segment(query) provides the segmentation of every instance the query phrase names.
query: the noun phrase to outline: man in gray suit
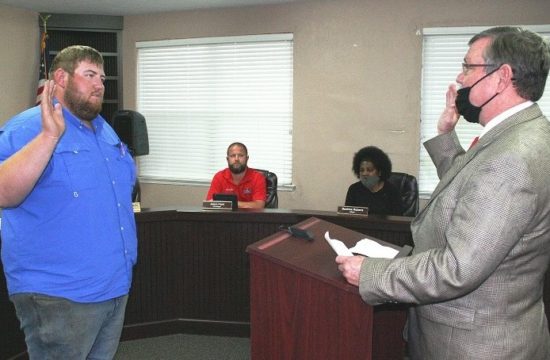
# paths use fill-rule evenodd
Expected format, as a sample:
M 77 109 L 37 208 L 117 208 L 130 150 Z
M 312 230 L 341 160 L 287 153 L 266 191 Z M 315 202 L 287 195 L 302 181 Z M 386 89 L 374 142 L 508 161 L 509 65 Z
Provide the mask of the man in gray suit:
M 500 27 L 487 30 L 473 37 L 463 63 L 463 71 L 457 78 L 460 90 L 451 85 L 446 96 L 446 106 L 438 123 L 438 135 L 424 144 L 437 168 L 440 181 L 430 200 L 411 225 L 415 248 L 412 256 L 393 260 L 340 256 L 336 258 L 339 269 L 350 283 L 358 286 L 362 297 L 369 305 L 393 302 L 411 303 L 406 333 L 411 359 L 516 359 L 535 360 L 550 359 L 550 338 L 542 296 L 544 276 L 550 261 L 550 125 L 535 102 L 542 96 L 550 65 L 550 48 L 547 42 L 535 33 L 518 28 Z M 460 115 L 470 122 L 478 122 L 484 127 L 477 143 L 466 152 L 461 147 L 454 129 Z

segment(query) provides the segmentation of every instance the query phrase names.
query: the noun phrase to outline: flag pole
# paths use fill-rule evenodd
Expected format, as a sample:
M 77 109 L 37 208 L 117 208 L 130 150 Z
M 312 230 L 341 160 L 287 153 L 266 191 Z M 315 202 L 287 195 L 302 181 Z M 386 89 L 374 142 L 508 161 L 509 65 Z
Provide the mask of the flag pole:
M 39 80 L 37 89 L 37 93 L 35 105 L 40 104 L 45 81 L 48 80 L 48 76 L 47 59 L 48 55 L 46 52 L 47 40 L 48 36 L 47 29 L 47 21 L 52 15 L 46 15 L 38 14 L 42 22 L 42 26 L 43 30 L 41 35 L 40 46 L 40 61 Z
M 48 37 L 47 28 L 47 22 L 51 15 L 44 15 L 40 14 L 40 17 L 42 21 L 43 27 L 43 33 L 41 39 L 41 55 L 43 56 L 45 77 L 46 81 L 48 79 L 47 66 L 47 54 L 45 54 L 46 46 L 46 41 Z

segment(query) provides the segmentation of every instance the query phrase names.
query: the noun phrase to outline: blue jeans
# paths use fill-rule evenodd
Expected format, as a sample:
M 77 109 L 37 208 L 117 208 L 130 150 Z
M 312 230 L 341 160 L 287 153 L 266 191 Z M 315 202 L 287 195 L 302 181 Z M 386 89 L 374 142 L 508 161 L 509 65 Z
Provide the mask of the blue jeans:
M 96 360 L 111 360 L 115 355 L 121 334 L 128 295 L 97 303 L 77 303 L 64 298 L 54 297 L 33 293 L 13 294 L 10 299 L 14 304 L 21 327 L 25 334 L 25 339 L 30 360 L 55 360 L 60 359 L 75 360 L 85 359 Z

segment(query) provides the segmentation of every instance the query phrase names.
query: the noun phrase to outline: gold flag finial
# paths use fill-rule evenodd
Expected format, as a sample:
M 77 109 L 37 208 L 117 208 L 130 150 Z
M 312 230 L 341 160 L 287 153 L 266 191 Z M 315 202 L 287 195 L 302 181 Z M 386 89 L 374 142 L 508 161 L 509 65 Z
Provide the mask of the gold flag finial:
M 41 21 L 42 19 L 42 24 L 44 29 L 44 33 L 47 33 L 47 20 L 52 16 L 50 15 L 45 15 L 39 14 Z

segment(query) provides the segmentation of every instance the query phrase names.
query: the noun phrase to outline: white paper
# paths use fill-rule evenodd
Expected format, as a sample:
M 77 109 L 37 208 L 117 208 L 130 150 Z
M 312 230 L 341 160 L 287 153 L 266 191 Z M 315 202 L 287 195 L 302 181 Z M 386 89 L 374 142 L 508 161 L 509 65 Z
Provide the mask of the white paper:
M 325 239 L 336 253 L 337 255 L 346 256 L 353 256 L 354 253 L 363 255 L 374 258 L 394 258 L 400 252 L 392 247 L 384 246 L 373 240 L 366 238 L 358 241 L 354 247 L 348 248 L 341 240 L 330 238 L 328 230 L 325 234 Z
M 377 242 L 370 239 L 365 238 L 357 242 L 357 243 L 353 248 L 349 249 L 354 253 L 361 254 L 369 257 L 376 258 L 387 258 L 391 259 L 395 257 L 399 252 L 399 251 L 390 247 L 381 245 Z
M 325 234 L 325 239 L 336 253 L 337 255 L 344 256 L 354 256 L 354 254 L 347 247 L 342 241 L 335 239 L 331 239 L 329 235 L 329 234 L 328 230 Z

